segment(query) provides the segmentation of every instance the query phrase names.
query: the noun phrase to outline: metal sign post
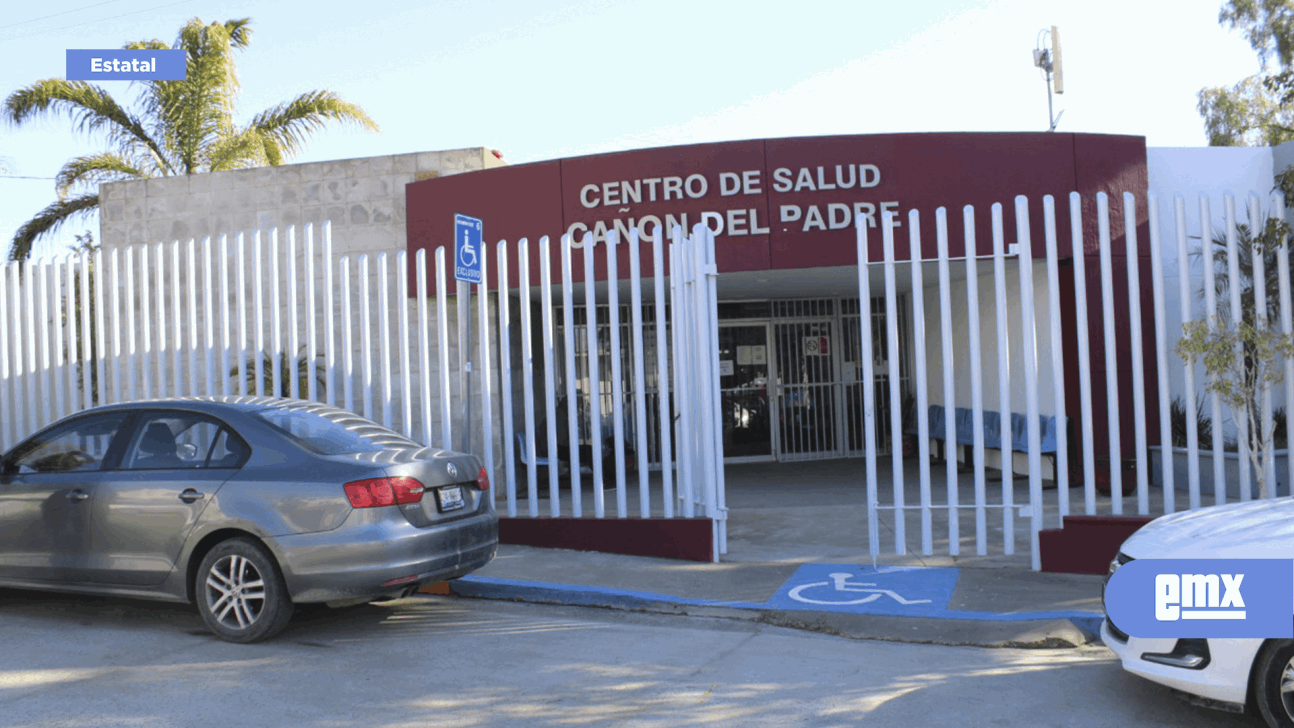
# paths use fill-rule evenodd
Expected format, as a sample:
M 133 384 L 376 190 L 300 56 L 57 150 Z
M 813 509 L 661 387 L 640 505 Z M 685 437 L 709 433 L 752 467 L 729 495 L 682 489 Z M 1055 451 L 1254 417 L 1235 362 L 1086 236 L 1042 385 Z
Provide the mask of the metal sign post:
M 483 285 L 481 258 L 484 254 L 483 243 L 483 225 L 482 220 L 456 213 L 454 236 L 454 274 L 456 280 L 468 284 L 462 288 L 464 292 L 457 302 L 458 316 L 464 335 L 459 343 L 460 361 L 464 363 L 462 371 L 463 381 L 460 391 L 464 409 L 464 419 L 462 452 L 470 452 L 472 431 L 471 404 L 471 376 L 472 370 L 471 347 L 471 318 L 470 314 L 471 284 Z

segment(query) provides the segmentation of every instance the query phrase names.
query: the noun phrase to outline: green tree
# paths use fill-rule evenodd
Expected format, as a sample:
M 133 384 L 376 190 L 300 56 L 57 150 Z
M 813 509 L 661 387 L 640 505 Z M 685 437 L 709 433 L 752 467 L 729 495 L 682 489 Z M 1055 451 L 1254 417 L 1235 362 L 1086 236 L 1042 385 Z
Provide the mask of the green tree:
M 1197 109 L 1204 120 L 1209 146 L 1274 146 L 1294 139 L 1294 109 L 1281 107 L 1277 98 L 1267 87 L 1260 76 L 1253 75 L 1230 87 L 1210 87 L 1199 90 Z
M 68 160 L 56 177 L 57 200 L 20 227 L 13 237 L 10 260 L 25 260 L 34 242 L 72 219 L 98 210 L 98 184 L 126 179 L 186 175 L 283 163 L 302 149 L 307 138 L 331 123 L 353 124 L 375 132 L 379 127 L 361 108 L 326 90 L 312 90 L 257 114 L 244 125 L 234 121 L 240 85 L 232 51 L 248 47 L 251 33 L 249 17 L 206 25 L 196 17 L 181 29 L 172 47 L 159 40 L 128 42 L 126 49 L 181 49 L 187 51 L 187 77 L 184 81 L 136 81 L 140 91 L 133 109 L 122 105 L 105 90 L 88 82 L 55 78 L 40 80 L 9 95 L 2 113 L 14 127 L 44 115 L 67 114 L 76 131 L 104 135 L 111 150 Z
M 1176 351 L 1190 364 L 1203 363 L 1206 373 L 1208 390 L 1217 394 L 1232 412 L 1237 423 L 1243 423 L 1246 428 L 1249 458 L 1257 479 L 1260 497 L 1273 498 L 1263 464 L 1274 447 L 1274 433 L 1276 422 L 1264 429 L 1261 416 L 1261 395 L 1267 387 L 1278 385 L 1284 380 L 1284 359 L 1294 355 L 1294 338 L 1263 322 L 1245 321 L 1214 317 L 1210 320 L 1198 319 L 1184 324 L 1184 337 L 1177 343 Z

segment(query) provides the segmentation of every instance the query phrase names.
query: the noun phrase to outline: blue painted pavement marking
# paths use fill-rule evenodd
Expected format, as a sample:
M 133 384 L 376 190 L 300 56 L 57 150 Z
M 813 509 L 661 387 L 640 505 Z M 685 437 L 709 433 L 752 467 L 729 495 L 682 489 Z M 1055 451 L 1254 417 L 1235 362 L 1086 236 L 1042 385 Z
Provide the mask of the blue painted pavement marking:
M 907 616 L 945 616 L 959 573 L 959 568 L 887 567 L 871 568 L 854 565 L 824 564 L 801 565 L 769 602 L 770 607 L 778 609 Z

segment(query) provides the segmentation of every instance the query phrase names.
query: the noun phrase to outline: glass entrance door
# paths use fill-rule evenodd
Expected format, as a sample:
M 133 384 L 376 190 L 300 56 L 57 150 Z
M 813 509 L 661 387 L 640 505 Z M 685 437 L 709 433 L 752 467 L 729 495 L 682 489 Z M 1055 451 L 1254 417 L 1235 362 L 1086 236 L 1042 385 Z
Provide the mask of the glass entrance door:
M 768 327 L 764 324 L 750 325 L 719 325 L 720 384 L 724 426 L 724 458 L 771 458 L 773 454 L 771 424 L 768 393 L 769 375 Z

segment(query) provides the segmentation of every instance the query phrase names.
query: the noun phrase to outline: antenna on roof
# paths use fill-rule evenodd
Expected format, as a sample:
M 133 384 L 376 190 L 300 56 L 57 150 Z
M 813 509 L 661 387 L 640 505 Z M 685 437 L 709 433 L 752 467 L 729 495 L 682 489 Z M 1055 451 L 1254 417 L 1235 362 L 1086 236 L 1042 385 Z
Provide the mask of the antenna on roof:
M 1033 53 L 1034 66 L 1042 70 L 1048 93 L 1049 131 L 1055 131 L 1063 111 L 1056 115 L 1053 110 L 1053 88 L 1055 94 L 1063 94 L 1063 81 L 1060 40 L 1057 26 L 1052 25 L 1050 30 L 1040 30 L 1038 37 L 1038 44 Z

